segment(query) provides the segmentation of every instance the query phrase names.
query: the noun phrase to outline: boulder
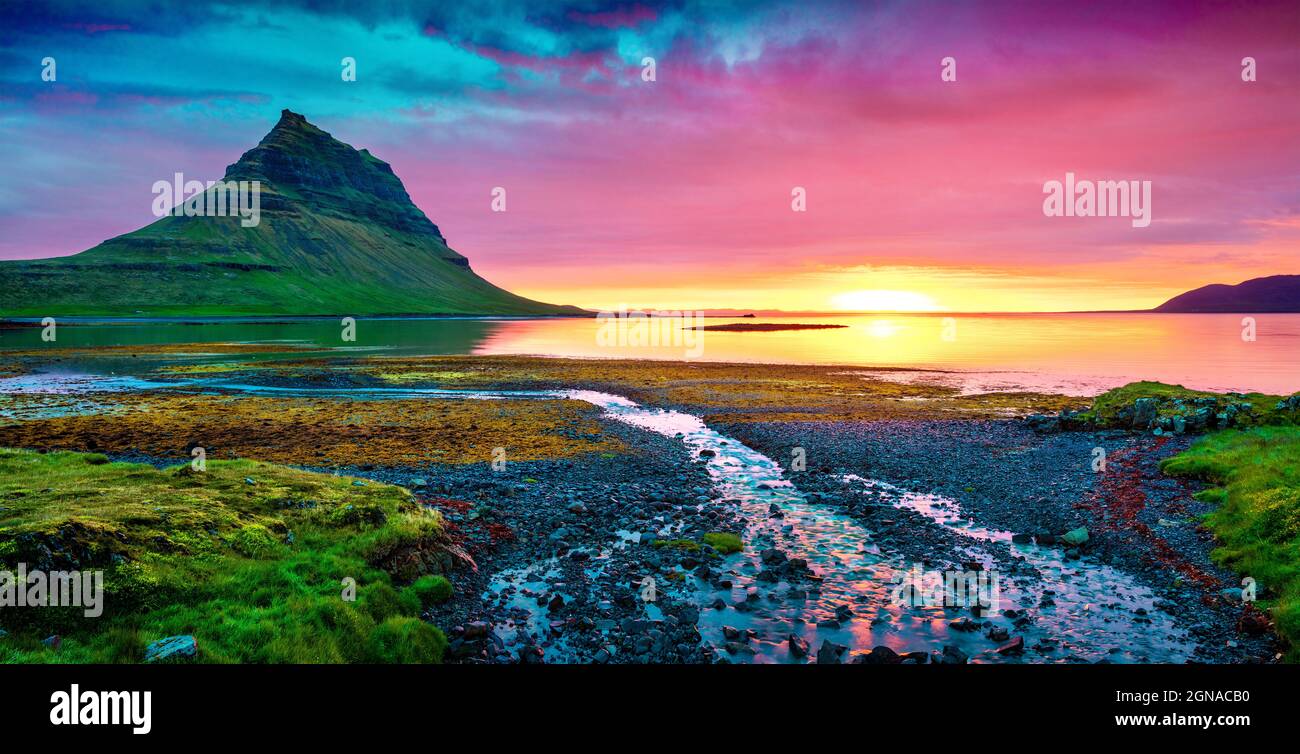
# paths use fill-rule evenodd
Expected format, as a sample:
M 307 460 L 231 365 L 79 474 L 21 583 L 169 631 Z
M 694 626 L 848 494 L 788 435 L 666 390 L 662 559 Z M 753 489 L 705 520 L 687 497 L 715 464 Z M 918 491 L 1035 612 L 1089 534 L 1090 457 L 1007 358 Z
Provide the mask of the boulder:
M 874 647 L 869 653 L 860 653 L 853 656 L 850 664 L 894 665 L 903 663 L 903 657 L 899 656 L 896 652 L 888 647 L 882 645 Z
M 197 656 L 198 650 L 196 638 L 192 635 L 179 635 L 169 637 L 153 642 L 146 648 L 144 662 L 148 663 L 192 659 Z
M 1068 545 L 1077 547 L 1086 543 L 1089 539 L 1089 533 L 1085 526 L 1069 531 L 1059 537 L 1060 541 Z
M 817 652 L 817 664 L 840 664 L 842 655 L 847 651 L 847 647 L 833 643 L 828 640 L 824 640 Z
M 1135 429 L 1148 429 L 1157 418 L 1157 404 L 1156 399 L 1147 397 L 1145 398 L 1139 398 L 1134 402 L 1132 416 L 1132 427 Z
M 945 645 L 941 655 L 938 659 L 939 664 L 967 664 L 968 660 L 968 656 L 957 647 L 950 645 Z

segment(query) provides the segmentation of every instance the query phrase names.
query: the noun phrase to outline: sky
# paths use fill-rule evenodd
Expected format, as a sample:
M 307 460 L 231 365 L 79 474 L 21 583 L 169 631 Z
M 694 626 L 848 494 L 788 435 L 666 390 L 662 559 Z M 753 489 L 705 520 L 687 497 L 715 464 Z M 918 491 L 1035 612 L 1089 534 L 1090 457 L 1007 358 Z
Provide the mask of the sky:
M 0 2 L 0 260 L 73 254 L 152 222 L 152 184 L 182 171 L 187 178 L 216 179 L 290 108 L 340 139 L 388 161 L 415 201 L 484 278 L 530 298 L 595 308 L 838 310 L 1045 311 L 1147 308 L 1192 287 L 1300 271 L 1300 2 L 639 2 L 358 3 L 336 0 L 273 3 Z M 1150 225 L 1136 228 L 1128 217 L 1063 217 L 1044 214 L 1044 185 L 1071 172 L 1080 180 L 1151 181 Z M 506 189 L 506 212 L 491 211 L 495 187 Z M 343 57 L 356 60 L 356 81 L 341 76 Z M 55 81 L 42 80 L 46 57 L 55 59 Z M 1246 56 L 1254 59 L 1254 81 L 1242 80 Z

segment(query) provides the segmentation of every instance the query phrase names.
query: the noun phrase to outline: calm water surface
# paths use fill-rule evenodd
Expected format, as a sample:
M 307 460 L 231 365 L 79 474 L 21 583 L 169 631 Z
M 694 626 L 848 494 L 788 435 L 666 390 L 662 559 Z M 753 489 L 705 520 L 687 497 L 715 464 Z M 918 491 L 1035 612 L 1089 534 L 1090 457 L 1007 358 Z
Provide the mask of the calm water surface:
M 42 342 L 40 328 L 0 329 L 0 349 L 76 348 L 89 346 L 229 342 L 271 342 L 360 355 L 498 354 L 732 362 L 834 364 L 864 370 L 885 367 L 913 370 L 890 375 L 897 379 L 953 384 L 971 392 L 1025 388 L 1088 395 L 1135 380 L 1160 380 L 1198 389 L 1256 391 L 1290 394 L 1300 389 L 1300 314 L 1254 314 L 1255 339 L 1243 339 L 1243 314 L 1105 314 L 941 315 L 868 315 L 745 319 L 707 318 L 703 324 L 797 322 L 846 325 L 837 329 L 769 332 L 687 331 L 681 326 L 700 322 L 662 319 L 619 330 L 607 322 L 589 319 L 358 319 L 355 342 L 342 342 L 338 321 L 321 319 L 268 322 L 230 321 L 198 324 L 157 321 L 61 321 L 56 344 Z M 72 358 L 61 362 L 67 370 L 80 367 Z M 260 354 L 238 356 L 242 361 L 269 357 Z M 203 359 L 201 347 L 188 358 Z

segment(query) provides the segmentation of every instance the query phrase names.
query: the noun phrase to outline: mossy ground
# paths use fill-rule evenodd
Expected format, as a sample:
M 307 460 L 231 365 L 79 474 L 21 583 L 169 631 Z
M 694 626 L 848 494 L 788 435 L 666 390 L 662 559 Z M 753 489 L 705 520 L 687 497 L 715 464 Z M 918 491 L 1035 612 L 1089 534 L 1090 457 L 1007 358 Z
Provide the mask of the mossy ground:
M 1182 386 L 1156 382 L 1140 381 L 1107 391 L 1094 399 L 1091 408 L 1080 415 L 1077 419 L 1105 427 L 1118 425 L 1127 426 L 1120 416 L 1121 411 L 1131 408 L 1139 398 L 1155 399 L 1157 416 L 1186 415 L 1196 400 L 1214 401 L 1212 408 L 1216 412 L 1231 404 L 1251 403 L 1251 411 L 1234 419 L 1240 425 L 1269 425 L 1290 424 L 1298 418 L 1293 411 L 1276 408 L 1282 396 L 1257 393 L 1243 394 L 1228 394 L 1191 390 Z
M 1205 480 L 1216 486 L 1197 494 L 1200 499 L 1220 504 L 1206 519 L 1206 523 L 1222 543 L 1211 556 L 1262 586 L 1271 599 L 1260 601 L 1261 606 L 1270 607 L 1279 633 L 1290 643 L 1289 662 L 1300 662 L 1300 427 L 1260 427 L 1244 431 L 1226 430 L 1204 437 L 1185 452 L 1161 463 L 1164 473 Z
M 104 570 L 103 616 L 92 619 L 76 608 L 5 608 L 0 617 L 10 635 L 0 640 L 0 662 L 137 662 L 150 642 L 170 635 L 191 634 L 197 638 L 201 662 L 439 662 L 447 642 L 441 631 L 418 618 L 424 605 L 450 596 L 450 585 L 437 571 L 450 561 L 440 517 L 421 505 L 403 488 L 243 460 L 208 462 L 203 472 L 186 465 L 162 470 L 149 465 L 114 463 L 97 454 L 0 449 L 0 567 L 12 572 L 21 561 L 31 570 Z M 356 579 L 356 600 L 344 599 L 344 578 Z M 43 646 L 40 640 L 54 633 L 63 637 L 59 649 Z

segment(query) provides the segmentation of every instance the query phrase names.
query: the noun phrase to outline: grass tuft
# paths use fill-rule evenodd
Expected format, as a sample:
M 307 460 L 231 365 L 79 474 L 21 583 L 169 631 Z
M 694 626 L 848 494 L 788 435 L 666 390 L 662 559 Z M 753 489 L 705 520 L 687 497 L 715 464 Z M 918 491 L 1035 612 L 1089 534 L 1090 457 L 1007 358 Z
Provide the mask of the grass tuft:
M 720 532 L 711 532 L 703 535 L 702 540 L 705 544 L 709 545 L 722 554 L 729 554 L 739 552 L 743 550 L 743 542 L 740 536 L 734 533 Z

